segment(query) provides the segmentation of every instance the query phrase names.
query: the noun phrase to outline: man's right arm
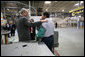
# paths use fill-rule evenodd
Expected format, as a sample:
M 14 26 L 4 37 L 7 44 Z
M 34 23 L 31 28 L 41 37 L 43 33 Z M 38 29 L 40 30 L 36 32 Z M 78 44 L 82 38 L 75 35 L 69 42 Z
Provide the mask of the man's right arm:
M 39 26 L 43 23 L 41 21 L 33 23 L 28 22 L 28 20 L 24 19 L 23 18 L 23 22 L 25 26 L 30 27 L 32 26 L 33 27 Z

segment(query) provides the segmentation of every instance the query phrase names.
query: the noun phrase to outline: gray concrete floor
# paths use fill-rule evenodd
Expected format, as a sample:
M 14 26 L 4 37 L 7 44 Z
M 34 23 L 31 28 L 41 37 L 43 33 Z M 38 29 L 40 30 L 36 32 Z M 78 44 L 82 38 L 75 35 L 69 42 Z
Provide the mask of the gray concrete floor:
M 54 30 L 59 31 L 59 47 L 57 47 L 55 48 L 60 55 L 61 56 L 84 56 L 84 29 L 70 28 L 58 28 Z
M 55 47 L 55 51 L 56 49 L 57 51 L 60 55 L 61 56 L 84 56 L 84 29 L 80 29 L 69 27 L 71 28 L 60 28 L 54 29 L 59 32 L 59 47 Z M 18 42 L 18 34 L 16 31 L 16 36 L 9 38 L 9 43 L 10 41 L 14 42 Z

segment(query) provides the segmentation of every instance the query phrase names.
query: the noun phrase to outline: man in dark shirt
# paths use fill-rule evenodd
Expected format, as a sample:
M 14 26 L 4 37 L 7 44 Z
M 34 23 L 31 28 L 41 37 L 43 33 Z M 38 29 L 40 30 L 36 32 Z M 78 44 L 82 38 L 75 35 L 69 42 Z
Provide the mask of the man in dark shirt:
M 24 42 L 22 41 L 27 42 L 25 41 L 29 42 L 27 41 L 31 40 L 30 35 L 30 29 L 31 25 L 33 27 L 39 26 L 43 23 L 41 22 L 47 22 L 47 20 L 42 20 L 38 22 L 32 23 L 29 22 L 29 16 L 28 15 L 29 11 L 27 9 L 23 8 L 22 8 L 20 12 L 21 16 L 20 15 L 19 19 L 16 20 L 17 30 L 19 38 L 19 42 L 20 41 Z

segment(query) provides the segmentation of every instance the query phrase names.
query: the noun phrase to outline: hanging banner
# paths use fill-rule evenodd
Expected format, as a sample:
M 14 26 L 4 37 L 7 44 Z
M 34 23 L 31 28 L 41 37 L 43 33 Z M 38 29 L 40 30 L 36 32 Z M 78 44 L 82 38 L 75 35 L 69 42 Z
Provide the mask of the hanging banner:
M 69 13 L 73 16 L 78 15 L 84 12 L 84 6 L 83 6 L 81 7 L 80 7 L 76 9 L 69 11 Z

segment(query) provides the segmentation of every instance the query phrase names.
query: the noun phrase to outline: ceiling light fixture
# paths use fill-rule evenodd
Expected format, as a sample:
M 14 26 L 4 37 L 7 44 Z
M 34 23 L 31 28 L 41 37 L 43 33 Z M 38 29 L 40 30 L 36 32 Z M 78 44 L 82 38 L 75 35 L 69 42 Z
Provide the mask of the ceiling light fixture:
M 45 4 L 50 4 L 52 2 L 50 1 L 45 1 Z
M 79 2 L 82 4 L 83 2 L 84 1 Z
M 80 1 L 80 5 L 84 4 L 83 3 L 83 1 Z M 79 6 L 79 3 L 78 3 L 73 6 Z
M 64 12 L 64 10 L 61 11 Z
M 9 10 L 8 8 L 7 10 Z
M 73 6 L 78 6 L 80 4 L 78 3 Z
M 45 10 L 48 11 L 48 9 Z
M 78 16 L 78 17 L 82 17 L 80 16 L 82 15 Z

